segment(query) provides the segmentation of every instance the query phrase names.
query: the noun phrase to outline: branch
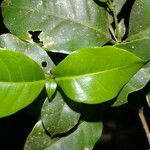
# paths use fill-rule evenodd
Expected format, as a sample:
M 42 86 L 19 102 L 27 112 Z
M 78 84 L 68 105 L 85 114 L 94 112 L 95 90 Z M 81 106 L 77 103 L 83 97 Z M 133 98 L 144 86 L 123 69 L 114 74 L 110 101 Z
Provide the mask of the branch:
M 140 108 L 138 113 L 142 124 L 146 134 L 149 145 L 150 145 L 150 131 L 145 118 L 143 110 L 145 109 L 142 107 Z

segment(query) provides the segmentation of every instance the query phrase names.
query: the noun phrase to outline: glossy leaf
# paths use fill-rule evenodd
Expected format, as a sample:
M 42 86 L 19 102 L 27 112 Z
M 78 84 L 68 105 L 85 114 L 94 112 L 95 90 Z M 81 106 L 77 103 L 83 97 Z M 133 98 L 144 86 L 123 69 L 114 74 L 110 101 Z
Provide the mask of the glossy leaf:
M 30 104 L 39 94 L 43 88 L 44 84 L 44 76 L 43 72 L 37 63 L 36 63 L 32 60 L 26 56 L 20 53 L 15 51 L 5 50 L 0 50 L 0 101 L 0 117 L 8 116 L 9 115 L 14 113 Z
M 87 48 L 81 49 L 71 54 L 62 61 L 54 70 L 54 76 L 56 77 L 56 81 L 62 89 L 67 96 L 71 99 L 78 102 L 88 103 L 92 104 L 105 102 L 113 98 L 117 95 L 120 90 L 137 71 L 143 64 L 142 60 L 131 53 L 127 51 L 117 48 L 108 46 L 101 48 Z
M 4 19 L 4 22 L 9 30 L 14 34 L 21 38 L 25 40 L 31 40 L 29 33 L 29 31 L 42 31 L 39 37 L 41 41 L 43 41 L 44 48 L 48 50 L 56 52 L 69 53 L 72 51 L 82 47 L 96 46 L 100 46 L 106 43 L 110 39 L 109 35 L 106 11 L 104 8 L 100 7 L 92 0 L 54 0 L 48 1 L 36 0 L 32 1 L 28 0 L 4 0 L 2 6 L 2 11 Z
M 142 34 L 144 32 L 149 32 L 150 28 L 150 15 L 149 17 L 150 11 L 150 1 L 148 0 L 136 0 L 134 3 L 133 7 L 132 8 L 129 22 L 130 24 L 129 36 L 133 36 L 132 39 L 135 35 L 136 38 L 138 34 Z
M 114 102 L 114 106 L 119 106 L 124 104 L 128 102 L 128 100 L 127 99 L 129 94 L 133 92 L 137 91 L 145 87 L 145 85 L 149 82 L 150 78 L 150 62 L 148 63 L 135 74 L 130 80 L 123 88 L 119 94 L 115 103 Z
M 15 50 L 20 52 L 26 55 L 31 58 L 38 63 L 46 74 L 49 74 L 50 71 L 54 65 L 52 61 L 46 52 L 39 46 L 35 43 L 31 43 L 27 42 L 21 40 L 15 36 L 11 34 L 4 34 L 0 36 L 0 47 L 4 49 L 6 49 Z M 43 66 L 43 63 L 45 63 L 45 66 Z
M 71 109 L 65 102 L 63 98 L 59 92 L 57 92 L 53 100 L 50 103 L 48 99 L 46 99 L 44 104 L 43 105 L 41 113 L 41 116 L 44 126 L 46 129 L 52 136 L 57 134 L 64 133 L 68 131 L 75 126 L 78 122 L 80 115 L 80 114 Z
M 48 97 L 50 99 L 55 92 L 57 87 L 57 86 L 56 82 L 52 79 L 47 79 L 46 82 L 45 86 Z
M 150 91 L 146 96 L 147 102 L 150 108 Z
M 26 142 L 24 150 L 84 150 L 89 149 L 87 150 L 92 150 L 92 149 L 97 141 L 100 137 L 102 133 L 102 129 L 103 129 L 102 123 L 98 122 L 92 123 L 94 122 L 87 123 L 89 122 L 82 122 L 74 132 L 68 136 L 57 139 L 54 138 L 52 139 L 48 136 L 44 130 L 41 120 L 35 126 L 33 129 Z
M 128 42 L 122 43 L 114 46 L 117 47 L 118 47 L 129 51 L 133 53 L 139 57 L 145 60 L 146 60 L 150 59 L 150 49 L 149 51 L 150 43 L 150 38 L 143 38 L 145 39 L 140 39 Z

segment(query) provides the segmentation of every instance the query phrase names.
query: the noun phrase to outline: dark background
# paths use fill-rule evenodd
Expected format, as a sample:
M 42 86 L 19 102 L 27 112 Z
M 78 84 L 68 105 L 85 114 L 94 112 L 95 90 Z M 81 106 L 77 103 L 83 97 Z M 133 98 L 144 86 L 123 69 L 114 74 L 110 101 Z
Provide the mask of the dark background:
M 148 143 L 141 123 L 137 111 L 139 107 L 139 102 L 145 109 L 145 113 L 148 124 L 150 124 L 150 111 L 146 104 L 145 99 L 146 98 L 141 95 L 137 95 L 138 99 L 141 97 L 142 101 L 138 102 L 138 105 L 136 101 L 136 93 L 135 93 L 128 98 L 132 100 L 129 102 L 130 103 L 123 106 L 116 108 L 110 108 L 105 111 L 103 111 L 102 118 L 104 125 L 104 129 L 103 134 L 101 138 L 97 143 L 94 148 L 94 150 L 148 150 Z M 24 109 L 11 116 L 0 119 L 0 150 L 22 150 L 26 139 L 28 135 L 37 121 L 40 113 L 40 107 L 43 101 L 44 100 L 39 96 L 35 102 L 31 105 Z M 5 26 L 3 23 L 3 19 L 0 11 L 0 34 L 8 33 L 9 31 Z M 62 57 L 63 56 L 52 54 L 51 55 L 53 60 L 57 63 Z M 129 4 L 131 3 L 129 3 L 122 9 L 125 9 L 130 10 L 131 6 Z M 133 0 L 129 1 L 133 4 Z M 126 15 L 123 13 L 120 16 Z M 128 20 L 126 22 L 128 25 Z M 133 100 L 132 98 L 134 98 L 134 102 Z M 149 85 L 148 87 L 145 88 L 149 88 Z M 143 92 L 142 90 L 141 93 Z

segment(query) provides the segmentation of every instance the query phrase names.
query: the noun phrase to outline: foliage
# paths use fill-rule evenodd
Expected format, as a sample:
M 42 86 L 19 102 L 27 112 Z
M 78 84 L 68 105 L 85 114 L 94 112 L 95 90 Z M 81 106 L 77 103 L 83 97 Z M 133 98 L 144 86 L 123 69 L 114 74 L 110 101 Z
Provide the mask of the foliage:
M 133 2 L 126 0 L 36 0 L 32 1 L 26 0 L 3 0 L 1 7 L 5 25 L 6 25 L 10 33 L 4 34 L 0 36 L 0 96 L 0 118 L 13 114 L 31 104 L 41 92 L 42 90 L 47 92 L 47 96 L 41 95 L 45 100 L 41 109 L 41 116 L 27 139 L 24 150 L 45 150 L 43 149 L 59 150 L 63 149 L 68 150 L 91 150 L 94 146 L 101 136 L 103 128 L 102 121 L 100 117 L 93 114 L 92 119 L 87 116 L 91 115 L 88 109 L 82 110 L 83 105 L 88 106 L 92 108 L 93 104 L 97 105 L 106 102 L 111 102 L 112 106 L 108 103 L 109 107 L 118 106 L 123 105 L 128 102 L 128 97 L 130 93 L 136 92 L 142 89 L 147 105 L 150 106 L 150 90 L 145 92 L 145 86 L 148 85 L 150 78 L 150 49 L 150 20 L 149 15 L 150 1 L 144 0 L 136 0 Z M 58 64 L 53 63 L 52 53 L 66 55 Z M 125 17 L 122 15 L 125 7 L 129 2 L 131 5 L 131 12 Z M 82 116 L 86 113 L 87 119 Z

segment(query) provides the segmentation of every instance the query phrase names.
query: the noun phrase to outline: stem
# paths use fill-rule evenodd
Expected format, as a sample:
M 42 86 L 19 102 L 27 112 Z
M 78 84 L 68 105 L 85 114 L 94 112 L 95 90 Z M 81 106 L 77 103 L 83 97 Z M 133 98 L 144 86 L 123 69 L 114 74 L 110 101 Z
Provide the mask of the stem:
M 114 37 L 117 42 L 121 42 L 121 37 L 119 29 L 119 25 L 117 15 L 115 11 L 115 7 L 112 1 L 110 0 L 108 0 L 107 3 L 107 5 L 109 9 L 112 13 L 114 19 L 115 27 L 116 33 L 115 31 L 115 36 Z
M 139 113 L 138 113 L 142 124 L 143 126 L 143 128 L 145 131 L 149 145 L 150 145 L 150 131 L 145 118 L 143 110 L 145 109 L 142 107 L 139 109 Z

